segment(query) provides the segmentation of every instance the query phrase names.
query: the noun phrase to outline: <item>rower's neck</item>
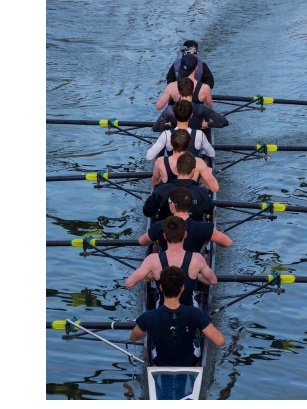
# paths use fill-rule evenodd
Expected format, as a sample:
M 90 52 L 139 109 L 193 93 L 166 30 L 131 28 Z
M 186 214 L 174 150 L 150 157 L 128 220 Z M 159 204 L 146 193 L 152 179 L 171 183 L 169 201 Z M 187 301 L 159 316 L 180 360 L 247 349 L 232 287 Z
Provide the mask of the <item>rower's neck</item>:
M 183 248 L 183 242 L 175 243 L 171 243 L 167 242 L 167 248 L 166 253 L 170 253 L 175 252 L 180 253 L 185 252 Z
M 178 174 L 177 179 L 191 180 L 192 179 L 191 175 L 188 175 Z
M 185 220 L 187 220 L 189 217 L 189 213 L 187 212 L 180 212 L 180 211 L 178 212 L 174 211 L 173 215 L 181 218 Z
M 184 152 L 179 152 L 173 151 L 173 156 L 172 154 L 170 158 L 174 158 L 178 159 Z
M 192 102 L 192 95 L 188 96 L 180 96 L 180 100 L 189 100 L 187 101 Z
M 178 309 L 180 305 L 179 298 L 180 297 L 172 298 L 165 298 L 164 296 L 164 304 L 167 308 L 172 309 Z
M 189 122 L 183 122 L 177 121 L 177 128 L 182 129 L 187 129 L 189 128 L 188 123 Z

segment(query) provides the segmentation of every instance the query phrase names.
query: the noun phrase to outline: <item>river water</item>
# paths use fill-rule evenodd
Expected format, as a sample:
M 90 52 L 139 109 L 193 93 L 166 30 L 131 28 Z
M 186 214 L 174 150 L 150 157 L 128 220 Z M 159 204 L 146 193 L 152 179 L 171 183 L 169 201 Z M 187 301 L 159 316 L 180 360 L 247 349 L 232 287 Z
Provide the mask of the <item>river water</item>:
M 246 96 L 265 95 L 280 99 L 306 100 L 307 90 L 307 3 L 303 0 L 294 3 L 288 0 L 219 0 L 171 2 L 141 0 L 83 1 L 54 1 L 46 1 L 46 25 L 47 65 L 46 72 L 46 118 L 69 119 L 111 119 L 138 121 L 154 121 L 158 114 L 153 105 L 165 86 L 165 75 L 185 39 L 197 39 L 201 53 L 216 78 L 213 94 Z M 214 322 L 225 334 L 227 342 L 223 348 L 210 350 L 202 398 L 208 400 L 307 400 L 307 319 L 306 284 L 287 285 L 283 294 L 270 293 L 259 296 L 250 296 L 214 315 Z M 46 247 L 46 321 L 76 317 L 82 321 L 128 320 L 136 318 L 142 310 L 142 288 L 124 289 L 124 280 L 133 269 L 109 257 L 80 257 L 81 249 L 69 247 Z M 144 367 L 130 361 L 126 355 L 100 341 L 74 339 L 70 342 L 62 341 L 62 331 L 46 330 L 46 400 L 128 400 L 128 390 L 133 390 L 132 400 L 148 399 L 144 385 Z M 142 215 L 142 201 L 118 189 L 95 189 L 90 181 L 47 182 L 46 189 L 46 240 L 68 240 L 85 235 L 135 239 L 146 230 L 146 221 Z M 259 219 L 244 223 L 229 231 L 235 245 L 229 249 L 218 249 L 216 274 L 243 274 L 266 275 L 274 269 L 278 271 L 287 270 L 296 275 L 307 276 L 307 213 L 277 212 L 277 220 Z M 100 170 L 128 171 L 149 170 L 152 166 L 144 159 L 148 144 L 132 136 L 108 133 L 99 126 L 51 125 L 46 128 L 46 176 L 75 175 Z M 270 154 L 270 160 L 259 159 L 241 162 L 218 174 L 220 189 L 217 199 L 250 202 L 269 200 L 307 207 L 306 152 L 277 152 Z M 306 107 L 297 105 L 268 104 L 264 112 L 250 109 L 228 115 L 230 126 L 215 132 L 215 143 L 254 145 L 259 142 L 298 146 L 306 145 Z M 251 290 L 244 284 L 218 284 L 214 290 L 214 309 Z M 218 208 L 218 229 L 226 229 L 248 215 Z M 144 255 L 144 249 L 135 247 L 108 253 L 125 257 L 136 268 Z M 112 342 L 128 341 L 128 333 L 124 331 L 104 331 L 101 335 Z M 217 168 L 222 168 L 226 162 L 238 159 L 241 155 L 217 152 Z M 129 188 L 144 197 L 149 193 L 148 182 L 132 182 Z M 237 106 L 215 102 L 214 107 L 220 112 L 229 112 Z M 129 352 L 140 356 L 142 347 L 128 345 Z M 149 129 L 134 131 L 137 135 L 152 136 Z

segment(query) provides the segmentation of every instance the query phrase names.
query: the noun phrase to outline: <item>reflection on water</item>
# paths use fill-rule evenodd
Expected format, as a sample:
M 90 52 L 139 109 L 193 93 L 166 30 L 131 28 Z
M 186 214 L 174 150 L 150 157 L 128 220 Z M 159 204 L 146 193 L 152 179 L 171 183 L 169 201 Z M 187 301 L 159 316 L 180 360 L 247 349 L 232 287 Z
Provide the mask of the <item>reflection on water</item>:
M 54 221 L 51 223 L 57 226 L 61 226 L 65 231 L 74 236 L 83 236 L 81 237 L 95 236 L 104 239 L 108 238 L 111 239 L 117 239 L 125 237 L 130 236 L 133 230 L 129 227 L 125 229 L 120 230 L 127 225 L 128 220 L 133 217 L 127 213 L 119 218 L 107 218 L 104 216 L 99 216 L 97 222 L 89 222 L 81 220 L 67 220 L 47 214 L 47 218 Z
M 49 395 L 64 396 L 69 400 L 83 400 L 104 399 L 108 399 L 108 393 L 96 392 L 90 389 L 87 389 L 86 386 L 95 384 L 96 389 L 98 385 L 100 390 L 103 390 L 106 386 L 108 391 L 108 387 L 116 387 L 116 389 L 123 391 L 122 396 L 128 400 L 135 400 L 134 390 L 132 386 L 127 381 L 126 377 L 123 379 L 106 379 L 98 380 L 94 378 L 98 377 L 103 374 L 103 371 L 98 371 L 92 376 L 86 377 L 83 382 L 66 382 L 62 384 L 47 383 L 46 388 L 46 393 Z

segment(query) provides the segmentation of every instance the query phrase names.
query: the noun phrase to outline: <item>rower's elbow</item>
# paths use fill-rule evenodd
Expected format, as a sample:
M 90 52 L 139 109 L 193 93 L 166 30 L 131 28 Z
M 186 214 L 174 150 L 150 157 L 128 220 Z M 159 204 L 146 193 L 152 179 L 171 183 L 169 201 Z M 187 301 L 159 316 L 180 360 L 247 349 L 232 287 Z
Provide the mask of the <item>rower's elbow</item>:
M 221 346 L 225 345 L 225 338 L 223 334 L 221 333 L 220 337 L 216 340 L 215 344 L 220 347 L 223 347 Z
M 225 239 L 224 241 L 221 245 L 223 246 L 221 247 L 230 247 L 234 244 L 233 243 L 232 239 L 231 239 L 227 237 L 226 241 Z
M 125 287 L 127 288 L 131 288 L 135 285 L 134 284 L 130 278 L 128 277 L 125 283 Z

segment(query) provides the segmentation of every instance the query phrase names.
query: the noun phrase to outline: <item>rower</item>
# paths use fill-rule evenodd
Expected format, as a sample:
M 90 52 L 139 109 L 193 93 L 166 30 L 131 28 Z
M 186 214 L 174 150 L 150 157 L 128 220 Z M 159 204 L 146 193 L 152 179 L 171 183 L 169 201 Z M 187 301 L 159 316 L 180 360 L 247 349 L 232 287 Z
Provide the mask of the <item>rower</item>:
M 231 238 L 224 233 L 216 229 L 214 222 L 204 221 L 196 221 L 189 216 L 193 205 L 193 196 L 190 190 L 182 187 L 178 187 L 170 190 L 168 201 L 169 211 L 175 216 L 180 217 L 186 221 L 186 227 L 187 235 L 184 240 L 183 245 L 185 251 L 200 252 L 204 245 L 211 241 L 223 247 L 230 247 L 233 243 Z M 150 226 L 147 232 L 140 236 L 139 241 L 140 245 L 149 245 L 154 242 L 158 242 L 162 251 L 166 251 L 167 247 L 167 242 L 163 232 L 163 221 L 161 220 Z
M 185 274 L 180 268 L 172 266 L 163 269 L 160 278 L 160 290 L 164 295 L 164 304 L 156 309 L 149 310 L 140 315 L 136 320 L 136 325 L 130 334 L 130 341 L 135 342 L 144 338 L 147 332 L 155 347 L 156 355 L 152 362 L 157 366 L 194 366 L 197 362 L 199 358 L 199 354 L 194 353 L 195 346 L 193 342 L 198 329 L 209 339 L 216 345 L 220 347 L 225 344 L 225 337 L 212 323 L 210 318 L 201 308 L 183 306 L 180 302 L 180 298 L 184 290 L 184 286 Z
M 146 152 L 146 159 L 151 160 L 161 155 L 161 153 L 166 149 L 168 156 L 172 155 L 173 149 L 170 141 L 172 132 L 177 129 L 186 129 L 191 136 L 191 142 L 188 151 L 192 152 L 194 156 L 206 155 L 210 157 L 215 157 L 215 150 L 209 142 L 205 134 L 200 129 L 191 129 L 189 126 L 189 121 L 193 116 L 193 107 L 191 102 L 185 99 L 182 99 L 175 103 L 173 107 L 173 111 L 176 121 L 176 128 L 164 131 L 150 149 Z
M 133 272 L 127 279 L 125 284 L 127 288 L 131 288 L 146 277 L 155 279 L 158 290 L 161 270 L 165 267 L 172 265 L 182 268 L 185 274 L 184 290 L 180 298 L 180 302 L 185 305 L 193 305 L 194 301 L 193 294 L 197 284 L 197 280 L 204 284 L 208 285 L 217 283 L 217 278 L 214 272 L 208 265 L 205 259 L 200 253 L 194 252 L 186 252 L 183 247 L 183 242 L 187 235 L 186 228 L 186 222 L 181 217 L 175 216 L 170 216 L 163 221 L 163 232 L 167 241 L 167 250 L 156 253 L 149 254 L 143 261 L 140 267 Z M 163 293 L 159 290 L 159 305 L 163 305 Z
M 179 72 L 180 77 L 188 77 L 193 81 L 194 85 L 194 89 L 192 101 L 198 104 L 205 103 L 211 109 L 213 105 L 213 103 L 210 86 L 202 83 L 196 80 L 195 75 L 197 68 L 197 58 L 191 54 L 187 54 L 182 57 Z M 157 110 L 161 110 L 170 100 L 170 99 L 176 102 L 180 99 L 177 80 L 168 84 L 164 90 L 162 94 L 158 100 L 155 105 Z
M 198 42 L 191 40 L 185 41 L 181 50 L 182 56 L 187 54 L 191 54 L 197 57 L 197 70 L 195 76 L 195 78 L 205 84 L 209 85 L 212 90 L 214 86 L 214 78 L 212 73 L 206 63 L 201 60 L 198 56 Z M 178 57 L 174 62 L 170 68 L 167 74 L 166 78 L 167 84 L 175 81 L 179 79 L 179 73 L 178 73 L 181 62 L 182 57 Z
M 166 183 L 177 178 L 178 174 L 176 168 L 177 161 L 180 156 L 188 150 L 191 142 L 191 136 L 187 130 L 183 129 L 176 129 L 171 136 L 171 144 L 173 148 L 173 154 L 169 157 L 158 157 L 154 163 L 153 174 L 151 180 L 154 187 L 160 183 Z M 206 164 L 202 158 L 196 157 L 196 166 L 193 178 L 197 182 L 201 176 L 201 184 L 213 192 L 217 192 L 219 190 L 219 186 L 218 182 L 212 173 L 212 169 Z
M 202 221 L 208 215 L 210 215 L 213 208 L 212 200 L 207 189 L 194 180 L 193 178 L 196 171 L 196 158 L 190 152 L 186 152 L 179 156 L 176 165 L 176 169 L 178 173 L 177 179 L 171 181 L 167 183 L 163 183 L 156 187 L 148 197 L 143 206 L 143 214 L 147 217 L 151 217 L 155 223 L 156 222 L 164 219 L 172 214 L 168 202 L 170 196 L 170 192 L 175 188 L 186 188 L 191 193 L 193 200 L 192 206 L 188 209 L 191 217 L 195 220 Z
M 194 90 L 194 84 L 192 80 L 186 76 L 178 80 L 178 91 L 180 96 L 180 100 L 187 100 L 191 102 L 193 107 L 193 114 L 189 121 L 189 127 L 193 129 L 203 129 L 203 130 L 211 128 L 222 128 L 229 125 L 229 123 L 225 116 L 208 107 L 204 103 L 198 104 L 192 102 L 192 98 Z M 171 128 L 175 128 L 178 124 L 173 111 L 174 105 L 170 104 L 165 107 L 161 114 L 152 127 L 153 132 L 158 132 L 162 133 L 165 129 L 165 125 L 169 124 Z

